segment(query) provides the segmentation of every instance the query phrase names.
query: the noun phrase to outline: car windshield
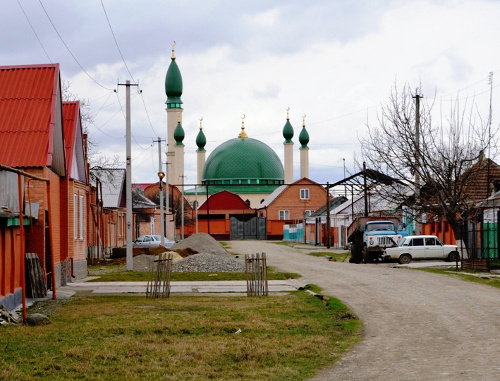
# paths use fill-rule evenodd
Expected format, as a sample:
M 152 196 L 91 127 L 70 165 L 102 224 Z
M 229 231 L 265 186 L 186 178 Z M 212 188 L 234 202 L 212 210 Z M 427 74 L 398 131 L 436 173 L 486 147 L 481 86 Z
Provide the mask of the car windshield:
M 382 231 L 387 230 L 394 231 L 394 225 L 391 223 L 378 223 L 376 224 L 368 224 L 366 228 L 367 231 Z
M 398 244 L 397 242 L 398 246 L 408 246 L 408 239 L 407 241 L 406 237 L 402 237 L 398 242 Z
M 152 236 L 155 241 L 160 241 L 161 240 L 160 235 L 154 235 Z

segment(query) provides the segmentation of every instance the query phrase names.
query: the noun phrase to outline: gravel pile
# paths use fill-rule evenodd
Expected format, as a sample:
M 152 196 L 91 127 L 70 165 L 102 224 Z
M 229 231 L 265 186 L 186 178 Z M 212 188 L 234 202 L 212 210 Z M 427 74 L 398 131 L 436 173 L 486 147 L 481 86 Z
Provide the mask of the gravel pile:
M 225 250 L 223 246 L 212 237 L 205 233 L 197 233 L 175 244 L 171 250 L 177 250 L 190 249 L 196 252 L 196 254 L 190 255 L 174 263 L 172 269 L 173 271 L 184 272 L 243 272 L 245 268 L 243 260 L 238 258 L 234 257 Z
M 245 269 L 244 261 L 241 259 L 233 257 L 229 254 L 225 255 L 219 255 L 207 253 L 202 253 L 198 254 L 195 254 L 185 258 L 173 264 L 172 271 L 181 272 L 209 272 L 213 273 L 222 272 L 243 272 Z
M 186 249 L 189 248 L 193 250 L 197 253 L 207 253 L 219 255 L 229 255 L 229 253 L 225 250 L 223 246 L 207 233 L 198 233 L 192 235 L 185 239 L 176 243 L 172 248 L 172 250 Z

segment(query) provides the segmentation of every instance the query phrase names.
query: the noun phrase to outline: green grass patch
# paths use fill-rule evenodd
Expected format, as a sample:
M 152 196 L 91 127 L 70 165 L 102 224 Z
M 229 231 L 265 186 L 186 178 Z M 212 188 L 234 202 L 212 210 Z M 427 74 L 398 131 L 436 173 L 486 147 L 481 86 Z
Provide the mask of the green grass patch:
M 99 277 L 88 282 L 119 282 L 146 281 L 150 280 L 151 276 L 150 272 L 146 271 L 125 271 L 122 264 L 118 269 L 115 265 L 111 265 L 108 272 L 108 266 L 89 266 L 89 275 Z M 171 272 L 171 281 L 213 281 L 236 280 L 246 280 L 246 274 L 241 272 L 237 273 L 218 272 L 216 273 L 205 272 Z M 268 280 L 278 280 L 295 279 L 300 278 L 300 274 L 276 271 L 272 268 L 267 269 Z
M 315 252 L 309 252 L 307 255 L 318 257 L 323 257 L 328 260 L 331 261 L 340 261 L 338 262 L 348 261 L 349 257 L 350 257 L 350 253 L 345 253 L 327 252 L 317 251 Z
M 458 277 L 464 280 L 472 282 L 477 283 L 488 285 L 494 287 L 500 288 L 500 278 L 495 276 L 490 276 L 491 274 L 483 272 L 470 270 L 460 270 L 440 269 L 426 268 L 422 268 L 417 270 L 423 271 L 450 276 Z
M 0 379 L 25 380 L 41 379 L 54 380 L 80 380 L 84 379 L 117 380 L 301 380 L 312 377 L 316 370 L 331 364 L 345 351 L 362 338 L 362 327 L 359 320 L 336 299 L 321 300 L 301 290 L 286 295 L 265 297 L 174 297 L 163 299 L 148 299 L 137 296 L 77 296 L 65 301 L 53 300 L 36 303 L 28 311 L 50 312 L 51 325 L 34 327 L 22 326 L 0 326 L 2 349 L 0 356 Z

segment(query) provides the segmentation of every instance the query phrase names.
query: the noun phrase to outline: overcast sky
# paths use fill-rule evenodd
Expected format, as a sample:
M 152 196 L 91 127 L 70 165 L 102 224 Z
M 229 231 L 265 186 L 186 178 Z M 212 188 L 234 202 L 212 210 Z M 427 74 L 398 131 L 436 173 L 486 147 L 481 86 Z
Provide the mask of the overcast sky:
M 490 97 L 489 73 L 493 71 L 493 123 L 498 125 L 500 118 L 500 36 L 500 1 L 396 1 L 384 0 L 362 1 L 320 1 L 154 0 L 94 0 L 78 1 L 56 0 L 3 0 L 0 16 L 1 37 L 0 65 L 60 63 L 62 79 L 71 84 L 71 92 L 89 101 L 95 120 L 88 130 L 90 139 L 97 144 L 97 150 L 109 156 L 118 155 L 125 163 L 125 87 L 116 85 L 129 80 L 140 85 L 141 95 L 132 87 L 132 182 L 156 182 L 158 167 L 158 145 L 152 141 L 166 138 L 165 75 L 170 61 L 172 41 L 176 41 L 175 52 L 183 80 L 183 116 L 186 183 L 196 182 L 196 139 L 201 119 L 207 142 L 207 157 L 220 143 L 238 136 L 243 113 L 247 135 L 271 146 L 283 161 L 283 127 L 286 121 L 286 109 L 290 106 L 290 120 L 295 131 L 294 144 L 295 179 L 299 174 L 299 137 L 303 114 L 309 135 L 310 178 L 320 183 L 335 182 L 343 178 L 344 160 L 347 173 L 355 172 L 354 157 L 359 155 L 359 139 L 366 134 L 366 124 L 375 125 L 382 105 L 386 104 L 394 84 L 416 88 L 421 84 L 424 100 L 435 100 L 447 112 L 457 99 L 470 104 L 475 101 L 480 112 L 487 120 Z

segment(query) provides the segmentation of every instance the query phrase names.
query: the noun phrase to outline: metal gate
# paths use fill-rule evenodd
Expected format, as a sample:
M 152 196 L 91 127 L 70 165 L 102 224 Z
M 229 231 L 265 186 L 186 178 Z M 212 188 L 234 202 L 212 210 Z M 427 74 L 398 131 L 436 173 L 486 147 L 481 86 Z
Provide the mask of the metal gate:
M 262 240 L 266 239 L 267 235 L 267 229 L 266 218 L 258 217 L 251 215 L 244 216 L 230 216 L 230 239 L 232 240 L 257 239 Z

